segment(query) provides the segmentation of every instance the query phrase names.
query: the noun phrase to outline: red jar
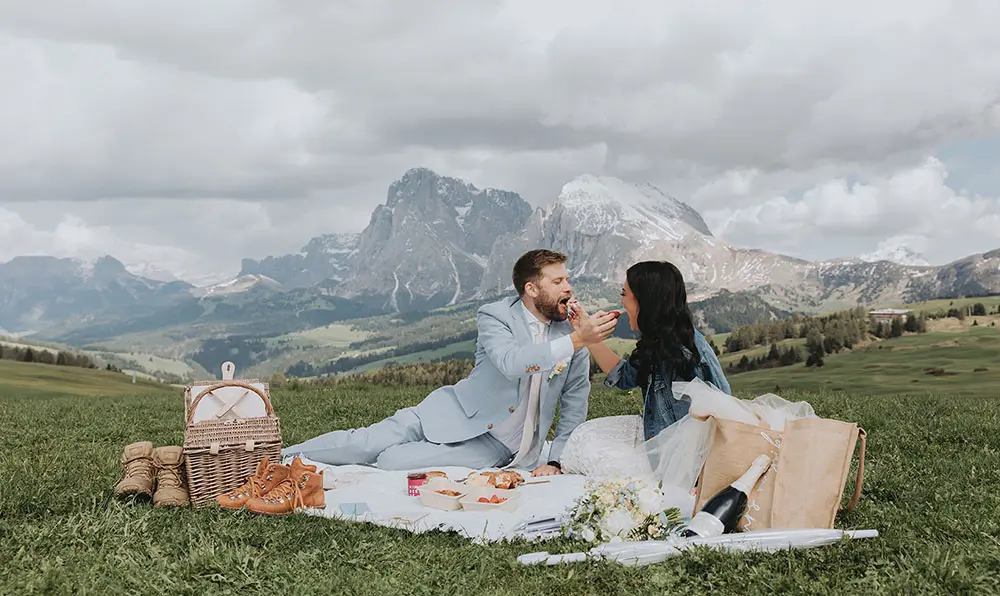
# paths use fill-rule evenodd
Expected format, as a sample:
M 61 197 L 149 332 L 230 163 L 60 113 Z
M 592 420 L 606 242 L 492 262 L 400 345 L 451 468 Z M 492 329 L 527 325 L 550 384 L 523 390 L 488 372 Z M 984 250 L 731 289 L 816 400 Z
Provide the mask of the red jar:
M 420 496 L 420 492 L 419 487 L 427 482 L 428 478 L 426 473 L 418 472 L 420 473 L 411 473 L 407 475 L 408 485 L 408 496 Z

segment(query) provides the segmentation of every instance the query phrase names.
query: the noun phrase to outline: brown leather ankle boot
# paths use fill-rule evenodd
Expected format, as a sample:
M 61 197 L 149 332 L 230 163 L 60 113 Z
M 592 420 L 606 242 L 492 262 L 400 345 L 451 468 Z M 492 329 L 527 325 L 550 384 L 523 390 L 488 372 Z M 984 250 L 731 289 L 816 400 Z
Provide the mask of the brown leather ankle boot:
M 156 491 L 153 497 L 153 506 L 187 506 L 189 502 L 189 495 L 185 481 L 186 475 L 183 465 L 184 459 L 183 448 L 179 446 L 156 447 L 152 454 L 152 460 L 156 467 Z
M 141 494 L 147 496 L 152 496 L 154 480 L 154 464 L 152 460 L 153 447 L 151 442 L 147 441 L 131 443 L 125 447 L 121 459 L 123 467 L 123 476 L 114 489 L 114 496 L 119 497 Z
M 258 464 L 255 474 L 247 478 L 245 483 L 232 491 L 217 496 L 216 500 L 221 507 L 229 509 L 240 509 L 253 498 L 263 496 L 288 477 L 291 470 L 290 466 L 270 462 L 270 456 L 265 456 Z
M 306 465 L 296 456 L 291 464 L 289 476 L 278 484 L 264 496 L 251 499 L 247 504 L 248 509 L 256 513 L 274 515 L 280 515 L 298 512 L 304 509 L 314 508 L 321 509 L 325 507 L 325 495 L 323 487 L 323 472 L 316 473 L 316 465 Z

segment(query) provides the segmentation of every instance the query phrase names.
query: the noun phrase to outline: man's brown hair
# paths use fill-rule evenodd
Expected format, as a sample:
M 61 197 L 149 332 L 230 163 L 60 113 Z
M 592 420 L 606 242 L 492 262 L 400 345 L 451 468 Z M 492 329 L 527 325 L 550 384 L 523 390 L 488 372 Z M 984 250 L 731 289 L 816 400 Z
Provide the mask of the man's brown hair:
M 536 249 L 523 254 L 514 265 L 512 278 L 515 289 L 520 297 L 524 295 L 525 285 L 529 282 L 536 283 L 542 278 L 542 269 L 548 265 L 564 263 L 568 260 L 568 256 L 560 252 L 547 249 Z

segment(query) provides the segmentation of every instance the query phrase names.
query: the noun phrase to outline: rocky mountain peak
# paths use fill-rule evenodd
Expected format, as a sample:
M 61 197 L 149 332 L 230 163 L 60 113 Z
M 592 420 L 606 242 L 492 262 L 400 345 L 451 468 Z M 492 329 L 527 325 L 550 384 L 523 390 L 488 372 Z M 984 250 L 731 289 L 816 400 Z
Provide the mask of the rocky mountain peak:
M 122 262 L 115 258 L 109 255 L 105 255 L 95 260 L 93 264 L 93 272 L 95 276 L 109 277 L 113 277 L 121 275 L 130 275 Z
M 427 168 L 420 167 L 407 170 L 402 177 L 390 185 L 387 195 L 386 206 L 392 209 L 402 202 L 406 202 L 424 205 L 439 201 L 453 207 L 463 207 L 469 204 L 473 195 L 479 191 L 476 187 L 463 180 L 450 177 L 444 177 Z
M 84 319 L 103 309 L 126 309 L 136 306 L 147 309 L 166 304 L 175 299 L 184 296 L 192 286 L 180 281 L 166 283 L 145 278 L 129 273 L 120 260 L 105 255 L 91 262 L 79 259 L 48 257 L 18 257 L 7 263 L 0 263 L 0 326 L 13 331 L 42 328 L 49 325 Z
M 364 255 L 365 263 L 342 287 L 344 296 L 387 295 L 390 308 L 397 310 L 426 306 L 452 304 L 473 295 L 477 290 L 488 255 L 497 238 L 521 229 L 531 212 L 531 207 L 516 193 L 492 189 L 481 190 L 464 180 L 441 176 L 427 168 L 414 168 L 390 185 L 386 203 L 376 208 L 366 229 L 361 234 L 357 254 Z
M 240 275 L 262 274 L 272 278 L 287 288 L 318 286 L 328 293 L 345 297 L 385 300 L 386 308 L 400 310 L 440 306 L 470 297 L 477 290 L 490 250 L 499 236 L 521 230 L 531 213 L 531 207 L 517 193 L 494 189 L 480 189 L 461 179 L 442 176 L 427 168 L 412 168 L 389 186 L 386 201 L 373 210 L 368 226 L 359 234 L 327 234 L 311 239 L 298 254 L 243 261 Z

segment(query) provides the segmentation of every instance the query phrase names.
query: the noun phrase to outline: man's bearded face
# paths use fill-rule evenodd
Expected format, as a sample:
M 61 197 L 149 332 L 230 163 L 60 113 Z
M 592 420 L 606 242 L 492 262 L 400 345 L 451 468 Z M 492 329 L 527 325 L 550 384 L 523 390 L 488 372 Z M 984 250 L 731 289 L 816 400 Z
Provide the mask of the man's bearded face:
M 551 320 L 557 322 L 565 320 L 568 315 L 567 301 L 569 300 L 569 296 L 565 296 L 561 291 L 555 293 L 543 292 L 535 300 L 535 305 L 539 312 Z
M 544 316 L 555 322 L 565 321 L 569 312 L 567 302 L 572 296 L 572 289 L 568 279 L 568 273 L 564 264 L 553 264 L 542 268 L 542 277 L 535 286 L 539 293 L 533 299 L 536 309 Z

